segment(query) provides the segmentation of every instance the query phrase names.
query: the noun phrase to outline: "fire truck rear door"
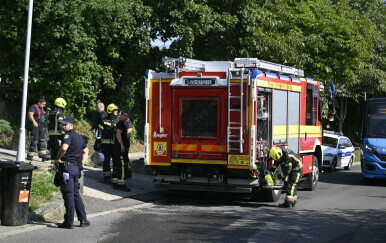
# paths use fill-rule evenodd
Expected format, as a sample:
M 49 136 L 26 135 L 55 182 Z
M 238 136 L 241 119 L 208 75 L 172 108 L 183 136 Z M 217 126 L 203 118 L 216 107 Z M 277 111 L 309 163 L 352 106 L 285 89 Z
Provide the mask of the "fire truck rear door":
M 205 88 L 177 87 L 173 89 L 172 108 L 172 158 L 179 158 L 206 159 L 226 159 L 226 150 L 227 98 L 227 87 Z

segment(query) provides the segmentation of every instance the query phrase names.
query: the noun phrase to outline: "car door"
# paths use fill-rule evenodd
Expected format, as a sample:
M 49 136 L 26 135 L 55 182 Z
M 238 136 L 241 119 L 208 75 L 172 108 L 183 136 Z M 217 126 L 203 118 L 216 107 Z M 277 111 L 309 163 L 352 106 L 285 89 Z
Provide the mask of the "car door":
M 348 139 L 346 138 L 340 138 L 338 147 L 341 160 L 340 162 L 340 166 L 345 166 L 348 164 L 350 157 L 350 143 Z

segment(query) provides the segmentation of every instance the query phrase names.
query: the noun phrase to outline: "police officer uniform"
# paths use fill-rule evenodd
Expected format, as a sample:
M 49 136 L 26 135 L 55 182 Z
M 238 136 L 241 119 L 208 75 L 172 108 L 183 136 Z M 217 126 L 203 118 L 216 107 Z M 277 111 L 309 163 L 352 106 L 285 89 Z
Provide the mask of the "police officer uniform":
M 278 147 L 273 147 L 270 151 L 270 157 L 274 160 L 274 164 L 271 166 L 270 171 L 273 172 L 280 166 L 282 172 L 278 175 L 278 179 L 284 179 L 286 187 L 286 192 L 285 203 L 278 205 L 281 207 L 294 207 L 297 202 L 297 185 L 301 177 L 303 168 L 302 162 L 296 157 L 293 151 L 282 146 Z
M 59 121 L 63 120 L 65 116 L 64 115 L 62 108 L 55 104 L 55 108 L 50 111 L 48 119 L 48 131 L 49 139 L 48 143 L 50 151 L 51 157 L 51 163 L 54 163 L 55 160 L 61 144 L 61 141 L 63 137 L 63 133 L 61 129 L 60 128 Z
M 59 224 L 59 228 L 66 228 L 73 229 L 74 213 L 75 210 L 81 227 L 89 226 L 90 223 L 87 218 L 83 201 L 79 192 L 80 186 L 79 180 L 82 167 L 82 154 L 87 149 L 87 145 L 81 135 L 77 133 L 74 129 L 67 131 L 63 138 L 62 149 L 65 144 L 69 145 L 66 151 L 60 150 L 56 162 L 59 163 L 59 171 L 63 172 L 63 180 L 60 187 L 63 198 L 66 211 L 63 224 Z M 66 117 L 66 118 L 58 122 L 62 125 L 66 125 L 69 123 L 73 124 L 75 123 L 74 119 L 70 117 Z M 63 163 L 58 162 L 61 160 Z
M 44 159 L 45 161 L 47 145 L 45 130 L 45 112 L 43 108 L 40 108 L 38 104 L 34 104 L 29 107 L 29 112 L 33 112 L 33 119 L 37 122 L 38 126 L 36 128 L 30 120 L 29 125 L 28 129 L 31 133 L 31 139 L 28 153 L 27 154 L 27 158 L 28 160 L 32 160 L 34 155 L 38 152 L 39 157 Z

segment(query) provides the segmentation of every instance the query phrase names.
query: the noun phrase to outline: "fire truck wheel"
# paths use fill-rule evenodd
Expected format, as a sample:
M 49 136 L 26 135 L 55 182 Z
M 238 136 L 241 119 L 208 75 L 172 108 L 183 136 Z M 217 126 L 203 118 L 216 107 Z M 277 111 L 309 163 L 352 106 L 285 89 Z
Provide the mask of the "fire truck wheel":
M 259 189 L 261 190 L 256 190 L 256 191 L 251 193 L 251 200 L 255 201 L 264 202 L 277 202 L 280 198 L 282 190 L 281 189 L 275 190 L 265 190 Z
M 318 160 L 316 156 L 313 156 L 313 169 L 312 174 L 308 174 L 306 180 L 304 184 L 305 184 L 304 189 L 306 190 L 313 191 L 316 189 L 318 181 L 319 175 L 319 173 Z

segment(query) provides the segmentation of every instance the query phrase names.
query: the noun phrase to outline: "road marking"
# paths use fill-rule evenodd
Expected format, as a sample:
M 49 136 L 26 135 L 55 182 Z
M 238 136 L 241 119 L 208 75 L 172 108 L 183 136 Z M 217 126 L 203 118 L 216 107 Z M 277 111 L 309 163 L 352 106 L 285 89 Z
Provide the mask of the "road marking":
M 55 227 L 57 224 L 62 222 L 60 221 L 57 222 L 49 223 L 50 222 L 36 223 L 40 225 L 34 225 L 28 224 L 23 228 L 3 233 L 0 234 L 0 239 L 1 239 L 14 236 L 23 233 L 31 232 L 37 230 L 49 227 L 50 226 Z M 150 207 L 154 206 L 154 203 L 159 203 L 163 201 L 165 201 L 165 199 L 160 200 L 149 203 L 147 203 L 137 204 L 132 206 L 114 209 L 102 212 L 94 213 L 86 216 L 89 219 L 113 213 L 121 212 L 130 211 L 142 208 Z

